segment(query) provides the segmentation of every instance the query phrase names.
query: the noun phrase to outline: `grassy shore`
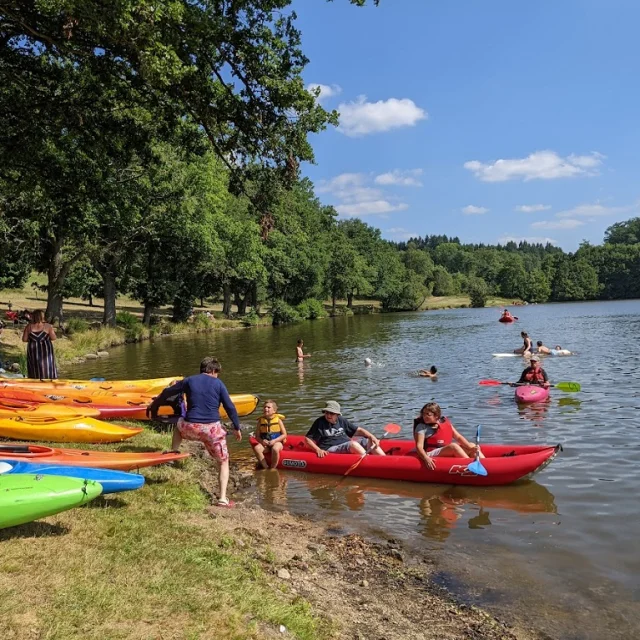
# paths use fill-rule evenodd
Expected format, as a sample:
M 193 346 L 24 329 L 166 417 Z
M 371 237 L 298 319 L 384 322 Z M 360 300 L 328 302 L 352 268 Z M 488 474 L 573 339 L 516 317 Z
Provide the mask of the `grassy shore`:
M 198 453 L 182 464 L 144 470 L 148 482 L 141 490 L 99 498 L 89 505 L 33 523 L 0 531 L 3 561 L 0 565 L 0 637 L 7 640 L 46 638 L 50 640 L 248 639 L 297 638 L 304 640 L 327 639 L 482 638 L 488 640 L 526 640 L 538 636 L 506 625 L 480 610 L 460 605 L 431 581 L 432 563 L 423 557 L 413 557 L 396 541 L 370 541 L 356 535 L 328 534 L 331 522 L 311 522 L 283 513 L 270 513 L 255 506 L 252 472 L 233 470 L 232 484 L 238 505 L 234 510 L 211 506 L 215 477 L 210 462 Z M 112 445 L 108 449 L 165 449 L 169 444 L 168 436 L 147 430 L 129 444 Z

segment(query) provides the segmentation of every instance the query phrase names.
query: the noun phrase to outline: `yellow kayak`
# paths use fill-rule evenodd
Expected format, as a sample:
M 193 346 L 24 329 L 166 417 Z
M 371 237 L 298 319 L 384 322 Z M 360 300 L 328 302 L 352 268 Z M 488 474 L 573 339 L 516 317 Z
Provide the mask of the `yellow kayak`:
M 0 437 L 21 440 L 55 442 L 84 443 L 108 443 L 122 441 L 135 435 L 144 429 L 138 428 L 131 429 L 92 418 L 78 417 L 74 418 L 48 417 L 33 415 L 26 419 L 0 419 Z
M 70 406 L 58 405 L 51 403 L 46 404 L 25 402 L 8 398 L 0 398 L 0 418 L 18 418 L 28 420 L 29 416 L 72 418 L 91 417 L 96 418 L 100 416 L 100 411 L 93 408 L 78 406 Z
M 254 412 L 259 402 L 259 397 L 251 394 L 230 394 L 230 397 L 237 411 L 239 417 L 244 417 L 249 415 Z M 135 412 L 127 412 L 125 418 L 135 420 L 147 420 L 146 411 L 146 406 L 140 410 Z M 172 407 L 166 405 L 159 407 L 158 416 L 163 417 L 168 417 L 174 415 Z M 219 408 L 220 415 L 223 420 L 228 419 L 228 415 L 221 404 Z
M 155 395 L 175 382 L 182 379 L 181 375 L 162 378 L 134 380 L 120 380 L 110 381 L 63 379 L 49 380 L 43 380 L 19 378 L 0 378 L 0 382 L 8 386 L 38 390 L 78 390 L 87 392 L 101 390 L 113 393 L 137 393 L 149 395 Z

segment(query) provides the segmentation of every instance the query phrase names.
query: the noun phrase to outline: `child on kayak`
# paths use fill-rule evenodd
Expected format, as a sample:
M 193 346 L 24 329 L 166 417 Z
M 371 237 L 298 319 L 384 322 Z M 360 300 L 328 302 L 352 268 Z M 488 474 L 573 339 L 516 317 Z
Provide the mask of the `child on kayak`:
M 428 377 L 432 379 L 437 379 L 437 369 L 434 365 L 428 370 L 419 370 L 419 375 L 423 377 Z
M 264 455 L 265 450 L 270 450 L 271 455 L 270 464 L 270 469 L 275 469 L 278 463 L 280 451 L 282 451 L 284 442 L 286 441 L 287 433 L 283 422 L 284 416 L 276 412 L 278 408 L 276 402 L 272 400 L 267 400 L 263 406 L 263 414 L 257 421 L 256 431 L 255 436 L 258 442 L 253 448 L 254 453 L 260 465 L 264 469 L 269 468 Z
M 479 452 L 479 457 L 483 458 L 484 456 L 477 445 L 469 442 L 457 431 L 446 417 L 442 417 L 440 405 L 431 401 L 423 406 L 419 416 L 414 420 L 413 431 L 417 454 L 429 469 L 433 470 L 436 466 L 433 457 L 449 457 L 472 458 Z M 453 442 L 454 438 L 458 442 Z
M 532 356 L 530 360 L 530 366 L 524 369 L 518 382 L 519 383 L 512 383 L 511 386 L 516 386 L 520 384 L 531 384 L 541 386 L 547 389 L 550 385 L 547 375 L 544 369 L 540 366 L 538 357 Z

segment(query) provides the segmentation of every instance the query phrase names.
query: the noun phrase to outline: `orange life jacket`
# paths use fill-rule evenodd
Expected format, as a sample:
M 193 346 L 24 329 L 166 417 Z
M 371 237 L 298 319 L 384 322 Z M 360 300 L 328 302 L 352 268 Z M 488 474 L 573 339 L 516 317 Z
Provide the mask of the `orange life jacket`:
M 541 368 L 536 369 L 538 370 L 532 371 L 528 371 L 525 375 L 525 380 L 532 383 L 543 384 L 545 381 L 543 372 Z
M 444 416 L 439 419 L 437 432 L 425 440 L 425 449 L 431 449 L 443 447 L 452 443 L 453 439 L 453 424 Z

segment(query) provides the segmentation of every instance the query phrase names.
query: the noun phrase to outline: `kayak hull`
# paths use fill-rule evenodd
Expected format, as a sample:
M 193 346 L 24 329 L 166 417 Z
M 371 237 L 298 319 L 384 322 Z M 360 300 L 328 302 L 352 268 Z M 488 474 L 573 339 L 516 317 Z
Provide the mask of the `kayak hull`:
M 498 321 L 502 323 L 512 323 L 514 322 L 514 318 L 503 318 L 501 317 Z
M 280 455 L 278 469 L 338 475 L 345 475 L 348 470 L 351 477 L 365 477 L 416 482 L 479 486 L 503 485 L 529 478 L 549 464 L 561 450 L 561 446 L 495 445 L 482 445 L 482 451 L 486 457 L 481 460 L 488 472 L 487 476 L 476 475 L 467 468 L 474 459 L 435 457 L 435 470 L 429 470 L 416 454 L 414 441 L 405 440 L 381 440 L 381 445 L 387 456 L 368 455 L 363 458 L 354 454 L 329 454 L 320 458 L 306 446 L 304 436 L 288 436 L 286 445 Z M 254 446 L 257 442 L 252 437 L 251 442 Z M 269 454 L 265 452 L 265 457 L 269 458 Z
M 189 453 L 155 452 L 106 452 L 102 451 L 58 448 L 27 444 L 13 444 L 11 445 L 0 445 L 0 461 L 7 459 L 79 467 L 88 467 L 128 471 L 154 466 L 188 458 Z
M 77 406 L 73 407 L 61 405 L 38 403 L 9 399 L 0 399 L 0 418 L 20 418 L 27 419 L 31 416 L 35 415 L 39 416 L 60 417 L 74 418 L 83 417 L 91 417 L 96 418 L 100 416 L 100 410 L 90 408 Z
M 154 394 L 158 393 L 175 382 L 183 378 L 180 376 L 137 380 L 117 380 L 113 381 L 101 380 L 83 380 L 65 379 L 45 380 L 25 378 L 17 379 L 0 379 L 9 386 L 48 391 L 52 389 L 61 390 L 67 389 L 85 391 L 109 391 L 113 393 L 133 393 Z
M 142 428 L 129 428 L 90 418 L 70 418 L 45 417 L 35 415 L 28 418 L 0 419 L 0 437 L 18 440 L 29 440 L 49 442 L 88 443 L 109 443 L 122 441 L 134 436 L 142 431 Z
M 106 469 L 65 466 L 43 463 L 34 463 L 17 460 L 0 461 L 0 477 L 12 474 L 28 474 L 71 477 L 97 482 L 102 486 L 104 494 L 114 493 L 139 489 L 144 485 L 146 479 L 142 475 Z
M 153 399 L 153 395 L 148 395 L 132 393 L 112 393 L 108 391 L 96 391 L 82 392 L 78 390 L 69 391 L 49 390 L 41 390 L 12 386 L 0 383 L 0 399 L 17 400 L 30 403 L 42 403 L 53 406 L 86 407 L 98 411 L 101 418 L 110 419 L 118 418 L 123 419 L 147 420 L 146 409 Z M 252 394 L 232 394 L 231 399 L 235 406 L 239 416 L 243 417 L 251 414 L 256 408 L 259 401 L 258 397 Z M 159 416 L 173 416 L 173 409 L 168 406 L 162 406 L 158 412 Z M 223 419 L 229 418 L 221 405 L 220 414 Z
M 550 389 L 534 385 L 523 385 L 515 388 L 515 398 L 517 403 L 524 404 L 543 402 L 549 398 L 549 390 Z
M 37 519 L 53 515 L 61 512 L 87 503 L 101 494 L 102 488 L 100 484 L 93 481 L 67 477 L 25 474 L 14 474 L 16 475 L 0 476 L 0 529 L 30 522 Z

